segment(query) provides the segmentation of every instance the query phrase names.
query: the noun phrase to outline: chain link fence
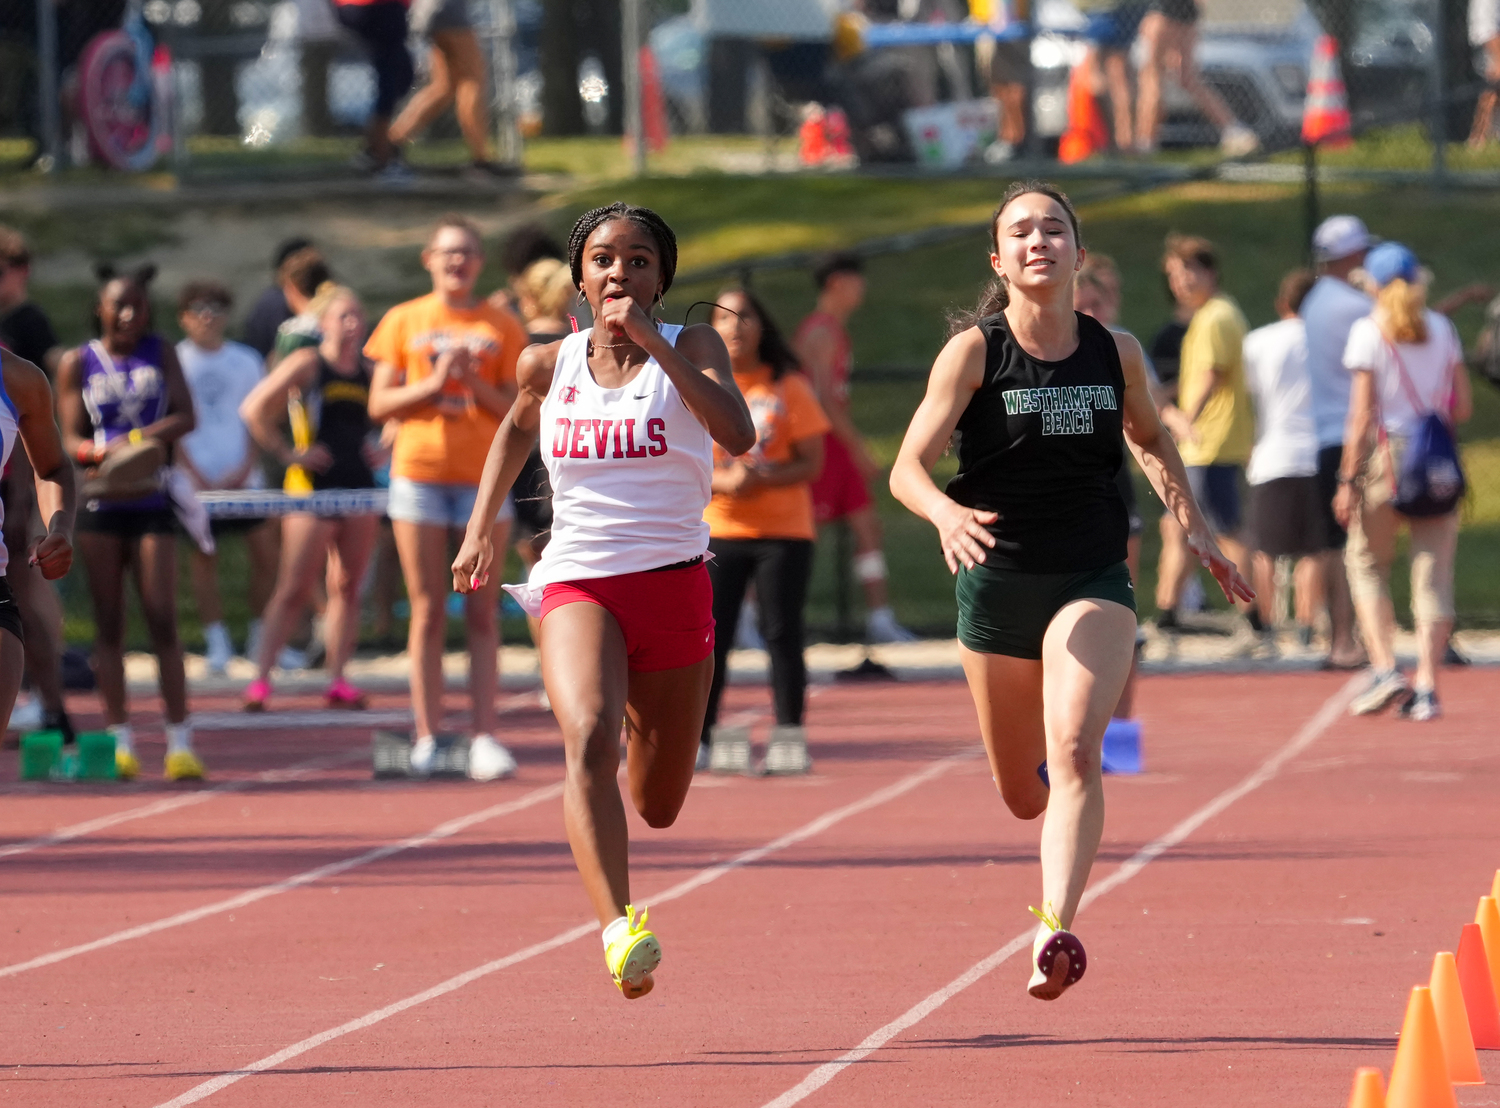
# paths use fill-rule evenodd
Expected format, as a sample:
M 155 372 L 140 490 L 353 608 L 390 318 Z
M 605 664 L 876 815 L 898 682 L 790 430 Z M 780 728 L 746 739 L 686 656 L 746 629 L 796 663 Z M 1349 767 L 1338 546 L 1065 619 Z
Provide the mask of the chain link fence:
M 1319 36 L 1333 34 L 1358 144 L 1324 163 L 1350 171 L 1446 172 L 1500 167 L 1500 159 L 1463 147 L 1500 50 L 1483 1 L 1413 0 L 472 0 L 415 0 L 411 22 L 427 7 L 466 11 L 482 62 L 495 158 L 518 162 L 522 135 L 644 132 L 646 153 L 671 139 L 703 135 L 760 135 L 767 141 L 764 167 L 906 165 L 948 170 L 1014 161 L 1113 159 L 1125 174 L 1211 166 L 1225 159 L 1272 164 L 1299 146 L 1310 64 Z M 347 160 L 375 107 L 377 81 L 365 44 L 347 32 L 329 0 L 0 0 L 0 153 L 9 164 L 203 167 L 233 153 L 243 166 Z M 460 131 L 448 114 L 424 130 L 428 162 L 438 160 Z M 429 37 L 413 32 L 405 45 L 423 88 L 435 56 Z M 1472 145 L 1492 134 L 1482 117 Z

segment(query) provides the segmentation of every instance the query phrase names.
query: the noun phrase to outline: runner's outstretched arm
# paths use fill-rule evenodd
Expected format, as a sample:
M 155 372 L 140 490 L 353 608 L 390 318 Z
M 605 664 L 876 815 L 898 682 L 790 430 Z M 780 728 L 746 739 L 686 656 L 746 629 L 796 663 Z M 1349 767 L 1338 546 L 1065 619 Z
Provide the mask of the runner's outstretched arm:
M 957 574 L 960 564 L 969 569 L 985 561 L 985 553 L 996 542 L 987 525 L 996 522 L 997 513 L 969 508 L 952 501 L 931 479 L 931 469 L 950 441 L 957 424 L 984 379 L 985 340 L 978 328 L 972 326 L 950 339 L 936 359 L 930 375 L 927 390 L 907 430 L 890 477 L 891 493 L 915 514 L 937 527 L 944 557 L 951 573 Z
M 549 391 L 560 342 L 525 348 L 517 363 L 517 396 L 493 438 L 482 475 L 476 500 L 461 548 L 451 567 L 456 592 L 467 593 L 482 587 L 487 580 L 495 555 L 492 538 L 492 525 L 537 439 L 540 424 L 542 403 Z

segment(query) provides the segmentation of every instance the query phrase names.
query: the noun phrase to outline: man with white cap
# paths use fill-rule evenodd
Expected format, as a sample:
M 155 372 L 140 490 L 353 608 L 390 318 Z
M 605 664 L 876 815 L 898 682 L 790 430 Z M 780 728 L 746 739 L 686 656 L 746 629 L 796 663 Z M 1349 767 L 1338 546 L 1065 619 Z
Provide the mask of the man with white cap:
M 1332 513 L 1332 503 L 1338 491 L 1338 477 L 1352 381 L 1342 359 L 1352 325 L 1372 311 L 1373 300 L 1349 282 L 1350 275 L 1362 266 L 1368 250 L 1378 242 L 1356 215 L 1334 215 L 1323 221 L 1314 232 L 1312 246 L 1319 277 L 1303 301 L 1299 312 L 1306 325 L 1307 362 L 1318 443 L 1319 500 L 1325 509 L 1328 547 L 1321 559 L 1331 627 L 1330 669 L 1358 669 L 1366 663 L 1365 654 L 1354 636 L 1354 619 L 1343 555 L 1347 534 Z

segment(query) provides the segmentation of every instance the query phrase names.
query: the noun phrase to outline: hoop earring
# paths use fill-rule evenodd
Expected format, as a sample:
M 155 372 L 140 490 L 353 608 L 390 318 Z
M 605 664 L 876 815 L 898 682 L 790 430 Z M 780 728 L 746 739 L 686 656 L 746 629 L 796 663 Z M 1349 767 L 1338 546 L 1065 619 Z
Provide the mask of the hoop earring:
M 585 301 L 585 294 L 581 287 L 580 287 L 577 294 L 577 304 L 582 305 Z

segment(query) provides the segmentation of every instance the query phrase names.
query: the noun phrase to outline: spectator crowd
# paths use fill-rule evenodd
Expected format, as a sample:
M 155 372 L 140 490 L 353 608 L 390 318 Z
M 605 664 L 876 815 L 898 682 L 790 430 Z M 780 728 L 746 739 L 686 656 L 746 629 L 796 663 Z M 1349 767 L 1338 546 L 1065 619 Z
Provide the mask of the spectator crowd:
M 421 255 L 432 292 L 392 308 L 372 325 L 358 291 L 339 282 L 317 244 L 301 237 L 281 244 L 272 258 L 273 280 L 247 310 L 240 342 L 227 337 L 234 296 L 217 280 L 189 280 L 176 293 L 180 343 L 164 342 L 153 321 L 150 266 L 125 274 L 101 267 L 93 341 L 66 350 L 28 292 L 30 253 L 21 235 L 0 227 L 0 342 L 52 378 L 63 446 L 84 472 L 76 541 L 88 580 L 96 631 L 91 656 L 122 776 L 138 772 L 124 673 L 126 588 L 135 588 L 156 659 L 168 734 L 167 776 L 192 779 L 206 772 L 192 745 L 176 589 L 180 534 L 191 537 L 189 574 L 210 673 L 223 674 L 237 650 L 223 610 L 225 588 L 243 587 L 251 618 L 243 653 L 256 667 L 242 704 L 253 713 L 271 706 L 275 673 L 316 663 L 328 670 L 327 705 L 357 711 L 366 697 L 345 678 L 367 597 L 373 600 L 377 633 L 389 633 L 398 580 L 405 582 L 416 769 L 430 763 L 442 717 L 442 652 L 449 615 L 462 616 L 469 660 L 471 775 L 484 780 L 513 773 L 516 763 L 497 735 L 499 580 L 452 597 L 449 562 L 472 513 L 488 446 L 516 394 L 516 360 L 526 344 L 555 341 L 578 326 L 574 280 L 560 245 L 537 227 L 515 233 L 502 251 L 509 284 L 487 299 L 475 292 L 486 258 L 479 230 L 461 215 L 440 219 Z M 1287 583 L 1296 633 L 1305 646 L 1325 635 L 1328 667 L 1373 672 L 1352 710 L 1367 714 L 1395 704 L 1414 721 L 1439 716 L 1438 666 L 1451 651 L 1457 503 L 1412 507 L 1401 478 L 1435 417 L 1448 428 L 1468 418 L 1471 402 L 1461 343 L 1445 312 L 1480 294 L 1470 289 L 1429 307 L 1430 274 L 1402 244 L 1379 241 L 1355 216 L 1328 218 L 1312 238 L 1316 269 L 1288 272 L 1275 297 L 1276 322 L 1254 330 L 1221 286 L 1221 257 L 1208 240 L 1169 235 L 1161 263 L 1175 312 L 1147 346 L 1162 420 L 1178 443 L 1198 502 L 1224 552 L 1256 576 L 1258 599 L 1240 605 L 1238 641 L 1249 654 L 1272 655 Z M 716 457 L 708 519 L 718 654 L 699 763 L 723 771 L 750 769 L 744 729 L 717 725 L 727 654 L 737 635 L 767 649 L 776 726 L 766 768 L 804 772 L 805 610 L 818 525 L 845 519 L 854 538 L 853 573 L 865 592 L 868 642 L 908 641 L 889 604 L 883 540 L 869 485 L 880 470 L 852 420 L 850 318 L 862 305 L 866 283 L 858 255 L 832 254 L 816 264 L 811 309 L 790 337 L 748 287 L 723 289 L 710 309 L 758 434 L 747 455 Z M 13 722 L 73 734 L 61 693 L 61 602 L 24 557 L 36 520 L 24 451 L 15 453 L 3 485 L 10 581 L 23 619 L 30 699 Z M 551 502 L 540 442 L 492 527 L 496 550 L 513 545 L 526 572 L 547 544 Z M 1201 601 L 1196 560 L 1180 527 L 1164 513 L 1157 581 L 1158 632 L 1183 631 Z M 1418 666 L 1410 682 L 1397 668 L 1389 577 L 1400 528 L 1409 530 Z M 1109 258 L 1094 254 L 1077 277 L 1075 308 L 1115 327 L 1122 299 L 1121 275 Z M 198 496 L 279 490 L 291 499 L 263 517 L 207 516 Z M 232 534 L 245 548 L 249 569 L 242 587 L 221 580 L 217 545 Z M 1141 524 L 1128 471 L 1118 477 L 1132 517 L 1131 573 L 1138 576 Z M 318 509 L 318 493 L 367 494 L 366 508 Z

